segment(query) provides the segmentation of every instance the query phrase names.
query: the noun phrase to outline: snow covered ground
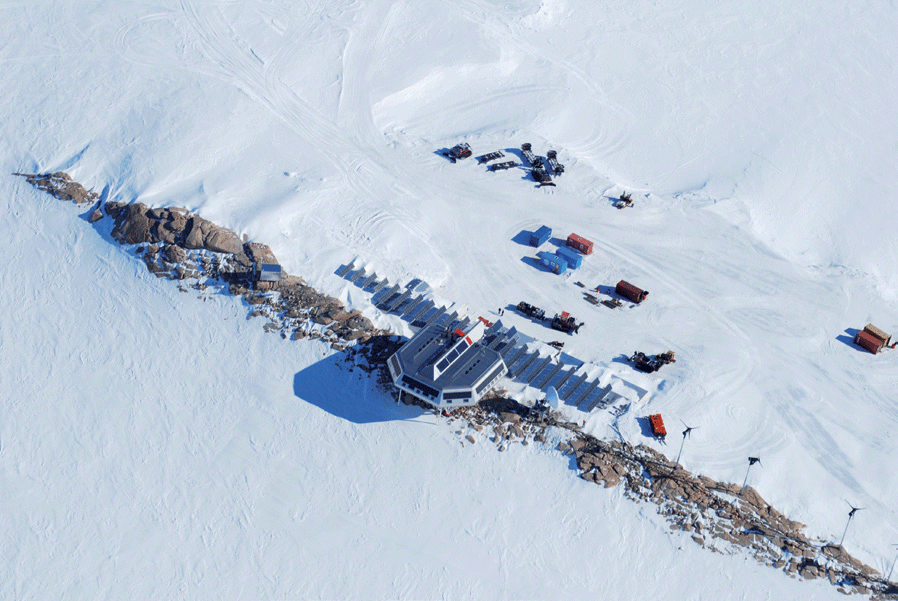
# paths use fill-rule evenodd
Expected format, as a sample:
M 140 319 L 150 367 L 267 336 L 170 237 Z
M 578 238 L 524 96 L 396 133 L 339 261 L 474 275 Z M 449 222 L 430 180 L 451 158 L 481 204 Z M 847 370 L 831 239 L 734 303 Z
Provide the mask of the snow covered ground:
M 763 458 L 749 480 L 773 506 L 807 525 L 806 534 L 837 542 L 847 518 L 846 500 L 866 508 L 854 519 L 844 545 L 864 562 L 886 573 L 898 541 L 894 458 L 898 452 L 898 352 L 871 355 L 851 345 L 852 331 L 870 322 L 898 334 L 898 285 L 894 167 L 897 158 L 895 8 L 847 3 L 597 3 L 556 0 L 424 2 L 192 2 L 0 2 L 2 173 L 64 170 L 108 199 L 181 206 L 272 247 L 285 268 L 386 326 L 407 332 L 405 324 L 372 308 L 366 295 L 333 272 L 352 258 L 394 281 L 425 279 L 439 296 L 487 317 L 524 299 L 554 312 L 566 309 L 588 324 L 564 349 L 576 357 L 624 371 L 621 354 L 675 350 L 679 361 L 658 373 L 655 395 L 620 420 L 623 438 L 676 454 L 680 420 L 698 428 L 685 446 L 683 466 L 720 480 L 741 482 L 749 454 Z M 484 440 L 472 447 L 428 413 L 398 405 L 321 344 L 270 337 L 225 293 L 185 294 L 149 273 L 78 210 L 2 176 L 0 303 L 0 504 L 0 596 L 7 598 L 556 598 L 837 598 L 829 584 L 796 581 L 745 558 L 712 553 L 675 533 L 649 508 L 580 480 L 569 461 L 547 445 L 516 446 L 502 454 Z M 439 152 L 464 140 L 479 154 L 502 148 L 511 160 L 524 141 L 541 154 L 554 147 L 566 169 L 556 188 L 537 188 L 523 169 L 490 173 L 472 159 L 451 165 Z M 533 249 L 515 240 L 544 223 L 561 239 L 573 230 L 597 243 L 581 270 L 559 277 L 532 266 Z M 612 286 L 622 277 L 651 291 L 644 305 L 615 311 L 586 304 L 574 282 Z M 636 417 L 661 411 L 674 434 L 666 448 L 644 437 Z M 507 311 L 503 321 L 541 340 L 558 336 Z M 610 438 L 610 414 L 589 415 L 587 430 Z M 631 190 L 636 206 L 616 211 L 611 199 Z

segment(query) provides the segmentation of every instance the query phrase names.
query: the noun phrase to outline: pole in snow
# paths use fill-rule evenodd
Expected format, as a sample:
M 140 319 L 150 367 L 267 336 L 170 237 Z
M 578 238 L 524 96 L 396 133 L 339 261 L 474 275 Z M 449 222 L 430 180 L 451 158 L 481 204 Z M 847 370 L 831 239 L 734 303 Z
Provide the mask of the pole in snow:
M 693 430 L 698 428 L 694 427 L 691 427 L 687 425 L 683 422 L 686 427 L 682 434 L 681 446 L 678 452 L 677 459 L 675 460 L 673 468 L 671 470 L 671 474 L 676 468 L 679 463 L 685 441 L 687 437 L 691 432 Z
M 742 487 L 740 490 L 739 496 L 741 497 L 747 484 L 747 480 L 751 466 L 758 462 L 763 467 L 759 458 L 757 457 L 748 457 L 749 464 L 745 476 Z
M 896 563 L 898 563 L 898 553 L 896 553 L 896 558 L 893 562 L 893 564 L 886 579 L 887 582 L 890 582 L 890 579 Z M 898 544 L 894 544 L 891 546 L 898 547 Z
M 849 526 L 856 512 L 865 508 L 857 508 L 852 505 L 848 503 L 851 508 L 849 514 L 847 523 L 839 544 L 838 546 L 841 548 L 846 534 Z

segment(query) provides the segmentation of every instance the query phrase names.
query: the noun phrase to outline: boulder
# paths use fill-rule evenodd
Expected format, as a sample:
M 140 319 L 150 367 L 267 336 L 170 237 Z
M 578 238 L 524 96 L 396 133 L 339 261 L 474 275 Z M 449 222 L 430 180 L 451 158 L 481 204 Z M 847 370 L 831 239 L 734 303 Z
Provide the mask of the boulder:
M 143 203 L 135 203 L 127 205 L 125 209 L 119 212 L 116 217 L 116 225 L 112 232 L 112 236 L 122 244 L 136 244 L 144 242 L 156 242 L 157 240 L 151 233 L 152 222 L 146 213 L 147 209 Z
M 184 263 L 187 259 L 187 252 L 182 248 L 173 244 L 169 244 L 163 248 L 163 252 L 169 262 L 174 263 Z
M 499 415 L 500 419 L 505 423 L 520 424 L 520 417 L 517 413 L 509 412 L 500 412 Z
M 466 437 L 466 438 L 471 444 L 475 444 L 476 443 L 476 439 L 470 434 L 469 433 Z

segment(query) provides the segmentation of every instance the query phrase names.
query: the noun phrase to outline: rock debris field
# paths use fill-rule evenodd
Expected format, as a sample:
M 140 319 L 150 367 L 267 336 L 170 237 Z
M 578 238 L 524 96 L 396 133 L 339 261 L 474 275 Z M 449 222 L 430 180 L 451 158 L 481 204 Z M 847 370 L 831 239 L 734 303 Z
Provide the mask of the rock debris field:
M 624 496 L 638 503 L 654 503 L 673 529 L 690 533 L 693 542 L 711 551 L 725 554 L 746 553 L 762 564 L 783 570 L 788 576 L 809 579 L 825 578 L 842 593 L 870 594 L 873 599 L 898 598 L 898 587 L 889 584 L 877 571 L 855 559 L 841 547 L 803 536 L 803 524 L 790 520 L 768 504 L 753 488 L 715 481 L 705 476 L 695 476 L 648 446 L 599 439 L 584 432 L 557 413 L 538 414 L 497 391 L 475 407 L 460 408 L 446 418 L 463 445 L 490 443 L 501 453 L 514 444 L 552 444 L 549 440 L 561 439 L 556 448 L 561 455 L 574 458 L 582 479 L 607 487 L 624 486 Z M 377 374 L 379 386 L 391 387 L 385 361 L 403 342 L 391 332 L 378 330 L 358 310 L 349 312 L 341 301 L 312 289 L 300 276 L 285 274 L 267 290 L 254 289 L 251 277 L 254 262 L 274 263 L 278 262 L 268 245 L 242 240 L 233 232 L 180 208 L 149 208 L 141 203 L 100 202 L 99 195 L 76 182 L 65 172 L 46 174 L 21 174 L 30 184 L 60 200 L 82 205 L 96 203 L 87 220 L 93 224 L 109 216 L 114 222 L 112 237 L 121 244 L 132 246 L 149 271 L 160 277 L 182 282 L 178 289 L 202 292 L 217 280 L 248 304 L 249 317 L 266 317 L 265 330 L 289 339 L 321 339 L 343 353 L 345 361 Z

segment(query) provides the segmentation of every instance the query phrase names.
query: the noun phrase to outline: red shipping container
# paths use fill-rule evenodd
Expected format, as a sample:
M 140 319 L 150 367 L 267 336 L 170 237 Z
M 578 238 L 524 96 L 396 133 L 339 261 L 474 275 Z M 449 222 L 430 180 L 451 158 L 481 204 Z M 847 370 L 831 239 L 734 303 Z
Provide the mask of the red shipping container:
M 567 237 L 567 246 L 574 248 L 587 255 L 591 254 L 593 250 L 593 242 L 590 241 L 576 234 L 572 233 Z
M 874 354 L 876 354 L 881 350 L 885 343 L 881 340 L 866 331 L 859 331 L 854 338 L 854 343 L 869 351 Z
M 660 438 L 666 437 L 666 430 L 661 414 L 653 414 L 649 416 L 651 428 L 654 435 Z
M 621 280 L 617 285 L 615 291 L 618 294 L 630 300 L 635 303 L 639 303 L 643 301 L 648 294 L 649 293 L 623 280 Z

